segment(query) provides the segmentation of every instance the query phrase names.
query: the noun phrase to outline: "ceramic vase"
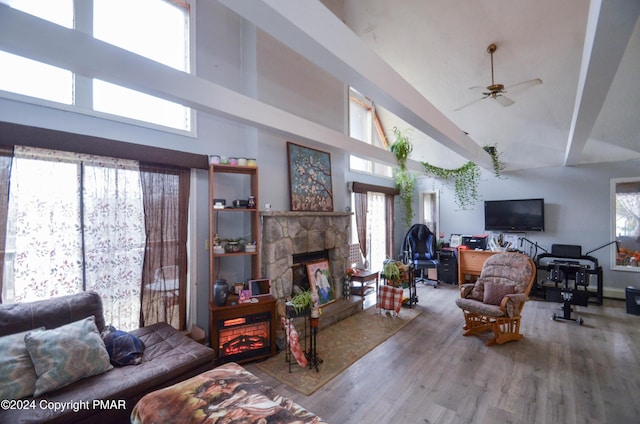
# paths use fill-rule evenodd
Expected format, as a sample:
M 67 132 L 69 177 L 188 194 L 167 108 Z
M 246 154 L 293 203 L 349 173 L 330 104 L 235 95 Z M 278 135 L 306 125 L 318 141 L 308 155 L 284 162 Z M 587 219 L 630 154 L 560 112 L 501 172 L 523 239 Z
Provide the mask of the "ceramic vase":
M 214 283 L 213 292 L 214 302 L 216 306 L 225 306 L 226 304 L 229 291 L 229 287 L 227 281 L 222 279 L 218 280 Z

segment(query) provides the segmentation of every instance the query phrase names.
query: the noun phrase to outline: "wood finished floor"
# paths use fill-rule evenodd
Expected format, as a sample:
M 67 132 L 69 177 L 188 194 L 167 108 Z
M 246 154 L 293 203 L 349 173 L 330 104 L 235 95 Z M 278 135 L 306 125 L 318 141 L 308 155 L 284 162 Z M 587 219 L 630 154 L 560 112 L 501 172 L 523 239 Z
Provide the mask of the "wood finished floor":
M 424 312 L 399 332 L 370 352 L 322 388 L 310 396 L 303 395 L 263 373 L 253 364 L 245 364 L 246 368 L 284 395 L 332 423 L 635 423 L 640 421 L 640 316 L 626 314 L 625 301 L 605 299 L 604 306 L 575 307 L 574 316 L 583 316 L 584 325 L 549 319 L 554 312 L 561 314 L 560 304 L 534 300 L 525 305 L 521 329 L 525 337 L 522 341 L 487 347 L 479 337 L 462 337 L 463 316 L 453 301 L 458 295 L 457 289 L 447 283 L 435 288 L 419 284 L 418 288 L 419 306 Z

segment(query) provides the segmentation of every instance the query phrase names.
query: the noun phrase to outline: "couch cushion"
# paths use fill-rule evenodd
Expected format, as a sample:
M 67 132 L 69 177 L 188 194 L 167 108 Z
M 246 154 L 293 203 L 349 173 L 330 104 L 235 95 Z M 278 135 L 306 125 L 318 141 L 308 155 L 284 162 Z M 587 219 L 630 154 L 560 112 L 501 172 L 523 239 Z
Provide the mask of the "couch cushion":
M 93 316 L 50 330 L 30 332 L 25 335 L 25 344 L 34 366 L 37 375 L 34 396 L 38 396 L 42 394 L 68 385 L 83 378 L 102 373 L 111 369 L 108 353 L 97 329 L 95 324 L 95 320 Z
M 27 396 L 31 396 L 34 393 L 37 376 L 25 344 L 25 335 L 31 331 L 40 331 L 45 329 L 43 328 L 14 334 L 8 336 L 0 337 L 0 399 L 20 399 Z
M 87 317 L 94 316 L 96 325 L 100 333 L 105 327 L 102 302 L 100 297 L 96 292 L 88 291 L 85 292 L 38 301 L 16 304 L 0 304 L 0 336 L 8 335 L 41 327 L 52 329 Z

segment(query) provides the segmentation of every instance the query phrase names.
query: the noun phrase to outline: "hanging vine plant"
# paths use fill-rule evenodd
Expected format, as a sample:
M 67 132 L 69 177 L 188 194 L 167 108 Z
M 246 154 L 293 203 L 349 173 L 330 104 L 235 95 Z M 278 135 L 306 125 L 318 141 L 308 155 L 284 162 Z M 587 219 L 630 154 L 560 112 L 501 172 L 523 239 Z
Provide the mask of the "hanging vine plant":
M 500 153 L 497 148 L 497 144 L 492 145 L 484 145 L 483 148 L 491 157 L 493 165 L 494 173 L 497 178 L 501 178 L 501 173 L 504 169 L 504 163 L 500 159 Z
M 470 161 L 460 167 L 455 169 L 445 169 L 430 164 L 426 162 L 422 162 L 426 174 L 430 176 L 444 180 L 454 180 L 455 196 L 456 203 L 463 211 L 468 206 L 474 204 L 478 197 L 478 187 L 480 175 L 479 167 L 474 163 Z
M 404 212 L 403 222 L 409 228 L 413 219 L 413 197 L 415 185 L 415 176 L 408 171 L 406 167 L 406 163 L 413 148 L 408 136 L 404 134 L 395 126 L 393 132 L 396 140 L 388 146 L 390 150 L 395 156 L 400 168 L 394 169 L 394 179 L 397 189 L 399 190 L 401 202 Z
M 474 163 L 470 161 L 464 165 L 456 169 L 445 169 L 430 164 L 426 162 L 422 162 L 425 169 L 425 173 L 430 176 L 444 180 L 454 180 L 455 196 L 456 204 L 463 210 L 472 205 L 478 200 L 478 188 L 480 177 L 480 168 Z M 500 159 L 500 154 L 496 144 L 492 145 L 486 145 L 482 147 L 491 157 L 493 165 L 494 174 L 497 178 L 501 178 L 501 173 L 504 168 L 504 164 Z

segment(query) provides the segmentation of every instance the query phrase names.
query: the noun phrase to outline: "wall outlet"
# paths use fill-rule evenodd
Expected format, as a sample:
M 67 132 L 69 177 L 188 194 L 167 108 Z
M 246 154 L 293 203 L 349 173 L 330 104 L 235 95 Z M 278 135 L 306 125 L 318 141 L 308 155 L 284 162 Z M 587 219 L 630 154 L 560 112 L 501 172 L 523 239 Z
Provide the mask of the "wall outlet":
M 210 248 L 210 243 L 209 239 L 206 239 L 205 242 L 205 250 L 209 250 Z

